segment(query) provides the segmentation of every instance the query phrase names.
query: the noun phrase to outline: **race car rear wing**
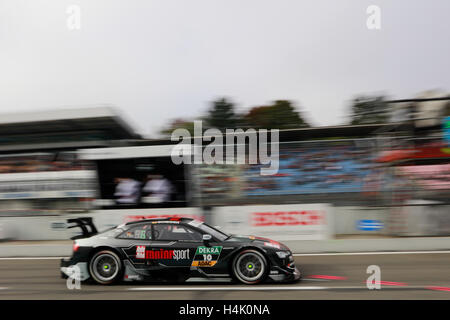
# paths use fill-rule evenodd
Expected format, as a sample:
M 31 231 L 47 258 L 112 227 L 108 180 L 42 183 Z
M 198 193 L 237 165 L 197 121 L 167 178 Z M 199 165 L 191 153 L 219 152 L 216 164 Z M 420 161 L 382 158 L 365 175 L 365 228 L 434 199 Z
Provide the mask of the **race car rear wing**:
M 82 233 L 81 235 L 78 235 L 71 238 L 72 240 L 89 237 L 98 233 L 97 229 L 93 223 L 91 217 L 84 217 L 82 218 L 78 218 L 68 219 L 67 222 L 69 224 L 67 228 L 71 228 L 78 227 L 81 229 Z

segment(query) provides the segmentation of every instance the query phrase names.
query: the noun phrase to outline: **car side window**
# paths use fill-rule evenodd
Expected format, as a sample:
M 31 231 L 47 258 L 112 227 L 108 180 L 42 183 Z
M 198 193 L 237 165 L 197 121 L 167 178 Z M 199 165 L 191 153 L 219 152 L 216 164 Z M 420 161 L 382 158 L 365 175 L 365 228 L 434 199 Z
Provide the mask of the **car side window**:
M 199 232 L 185 226 L 178 224 L 169 224 L 159 223 L 153 225 L 154 231 L 154 240 L 167 241 L 202 241 L 202 234 Z
M 142 224 L 144 225 L 139 225 L 131 228 L 122 233 L 118 238 L 123 239 L 145 240 L 152 240 L 152 231 L 151 224 Z

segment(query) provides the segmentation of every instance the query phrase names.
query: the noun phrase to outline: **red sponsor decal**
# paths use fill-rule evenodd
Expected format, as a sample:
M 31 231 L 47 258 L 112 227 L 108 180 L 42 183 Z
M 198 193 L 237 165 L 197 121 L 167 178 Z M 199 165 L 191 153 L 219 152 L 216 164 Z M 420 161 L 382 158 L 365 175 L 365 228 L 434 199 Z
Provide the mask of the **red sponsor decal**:
M 137 246 L 136 249 L 136 258 L 139 259 L 145 259 L 146 247 L 144 246 Z
M 143 220 L 146 219 L 157 219 L 170 218 L 175 219 L 186 218 L 190 218 L 202 221 L 204 221 L 204 217 L 191 214 L 153 214 L 151 215 L 131 215 L 125 216 L 124 221 L 125 223 L 133 221 Z
M 161 260 L 168 260 L 173 259 L 178 261 L 179 260 L 190 259 L 189 249 L 176 250 L 170 249 L 172 250 L 160 249 L 154 249 L 146 250 L 146 246 L 136 246 L 136 259 Z
M 145 256 L 146 259 L 172 259 L 174 254 L 174 250 L 168 250 L 161 249 L 157 250 L 147 250 Z
M 156 250 L 146 250 L 146 246 L 137 246 L 136 249 L 136 258 L 139 259 L 172 259 L 174 254 L 174 250 L 166 250 L 162 249 Z
M 319 210 L 306 210 L 302 211 L 291 211 L 269 212 L 256 212 L 252 213 L 251 218 L 251 222 L 252 226 L 281 226 L 304 225 L 319 225 L 324 223 L 324 212 Z

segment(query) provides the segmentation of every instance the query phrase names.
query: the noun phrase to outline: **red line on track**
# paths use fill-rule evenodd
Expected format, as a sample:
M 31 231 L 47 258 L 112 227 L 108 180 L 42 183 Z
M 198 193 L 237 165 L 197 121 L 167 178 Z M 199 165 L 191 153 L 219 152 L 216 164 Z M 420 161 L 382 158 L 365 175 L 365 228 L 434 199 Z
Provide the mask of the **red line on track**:
M 333 280 L 345 280 L 348 278 L 346 277 L 337 276 L 325 275 L 311 275 L 306 277 L 309 278 L 322 279 Z
M 371 283 L 376 284 L 378 284 L 390 286 L 407 286 L 407 284 L 405 283 L 396 282 L 386 281 L 382 281 L 376 282 L 376 281 Z
M 450 288 L 448 287 L 443 287 L 433 286 L 429 286 L 431 287 L 426 287 L 426 289 L 440 291 L 450 291 Z

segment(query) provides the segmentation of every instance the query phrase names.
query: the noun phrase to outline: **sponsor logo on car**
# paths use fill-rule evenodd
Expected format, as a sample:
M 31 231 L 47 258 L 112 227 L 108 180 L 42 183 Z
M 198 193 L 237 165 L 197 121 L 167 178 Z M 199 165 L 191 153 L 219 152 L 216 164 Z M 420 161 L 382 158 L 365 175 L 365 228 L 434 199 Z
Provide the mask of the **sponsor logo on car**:
M 192 266 L 201 267 L 210 267 L 214 266 L 217 262 L 220 256 L 220 254 L 222 250 L 222 246 L 215 246 L 211 247 L 199 246 L 196 250 L 194 258 L 192 262 Z
M 200 246 L 202 247 L 197 247 L 196 255 L 197 254 L 212 254 L 219 255 L 222 249 L 222 247 L 220 246 L 208 247 L 204 247 Z
M 179 221 L 153 221 L 152 224 L 178 224 L 181 222 Z
M 142 276 L 138 275 L 125 275 L 124 278 L 126 280 L 142 280 Z
M 203 216 L 198 216 L 194 214 L 181 214 L 183 215 L 177 214 L 155 214 L 151 215 L 129 215 L 124 218 L 124 223 L 141 220 L 148 219 L 154 219 L 175 218 L 189 218 L 196 219 L 201 221 L 205 220 Z M 161 222 L 165 223 L 168 221 L 166 220 L 162 221 Z
M 146 252 L 145 246 L 137 246 L 136 249 L 136 258 L 139 259 L 145 259 L 145 250 Z
M 156 249 L 146 250 L 146 246 L 136 246 L 136 259 L 159 260 L 183 260 L 190 259 L 190 254 L 189 249 L 178 250 L 174 250 Z
M 186 249 L 182 250 L 172 250 L 174 251 L 173 255 L 173 259 L 177 260 L 181 260 L 190 259 L 190 256 L 189 249 Z

